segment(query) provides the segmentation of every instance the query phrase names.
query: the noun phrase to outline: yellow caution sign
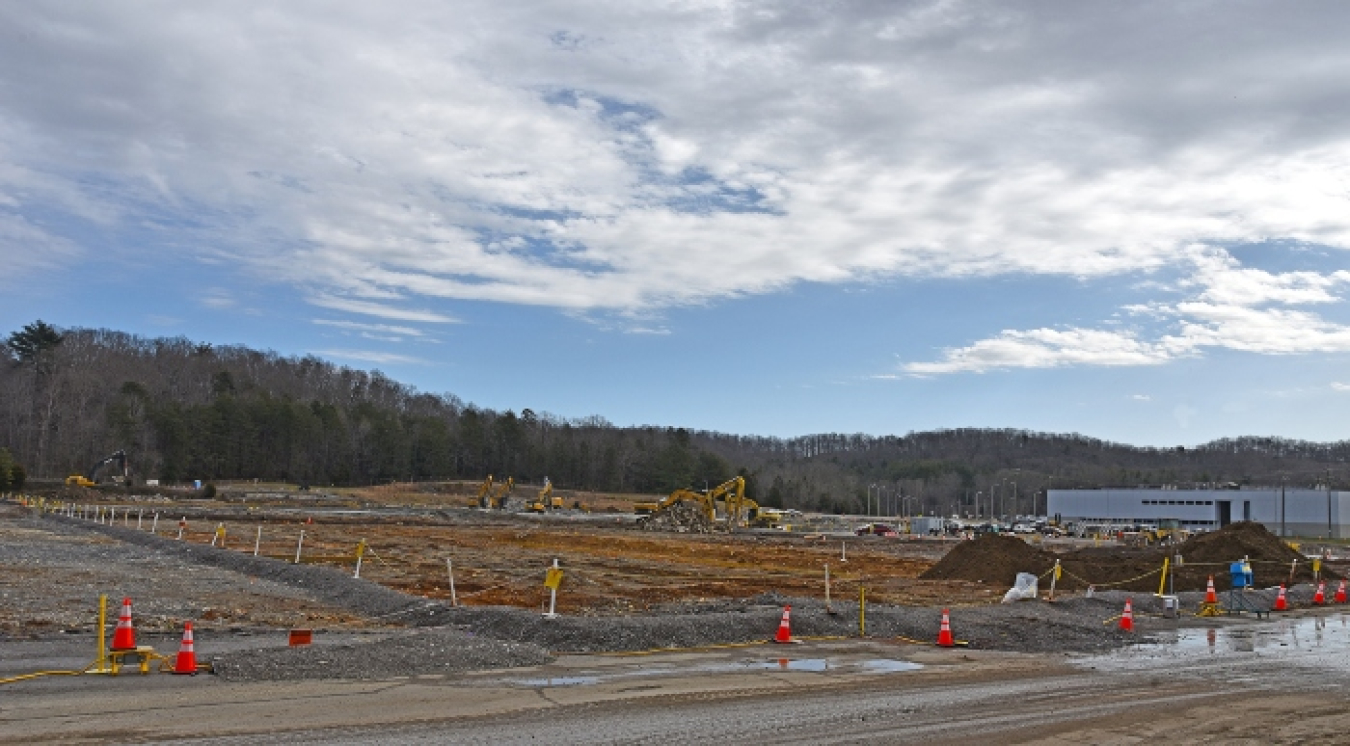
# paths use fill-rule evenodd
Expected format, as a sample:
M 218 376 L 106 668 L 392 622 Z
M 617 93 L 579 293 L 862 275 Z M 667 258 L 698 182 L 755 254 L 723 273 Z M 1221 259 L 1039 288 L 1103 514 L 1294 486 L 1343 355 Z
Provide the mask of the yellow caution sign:
M 1320 558 L 1313 558 L 1312 561 L 1312 567 L 1315 574 L 1320 572 L 1321 565 L 1322 561 Z
M 544 586 L 549 589 L 555 591 L 559 588 L 563 578 L 563 570 L 556 567 L 552 567 L 547 570 Z
M 1053 569 L 1054 571 L 1054 578 L 1057 582 L 1062 576 L 1062 568 L 1058 561 L 1056 561 L 1056 564 Z

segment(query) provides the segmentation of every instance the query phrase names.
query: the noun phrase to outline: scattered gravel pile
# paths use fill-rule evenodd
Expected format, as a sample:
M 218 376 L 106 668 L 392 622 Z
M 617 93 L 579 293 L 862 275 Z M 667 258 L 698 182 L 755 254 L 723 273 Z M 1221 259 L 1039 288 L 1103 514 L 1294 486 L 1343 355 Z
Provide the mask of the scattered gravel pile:
M 411 631 L 372 642 L 358 642 L 334 645 L 278 648 L 225 654 L 212 661 L 215 673 L 228 680 L 371 679 L 387 679 L 392 677 L 456 673 L 468 671 L 542 665 L 554 659 L 547 651 L 538 645 L 493 640 L 455 629 L 439 628 Z
M 229 570 L 255 578 L 305 590 L 311 597 L 371 619 L 387 619 L 396 621 L 414 615 L 421 609 L 437 605 L 365 580 L 353 578 L 344 572 L 323 566 L 295 564 L 185 541 L 177 541 L 134 529 L 49 515 L 44 516 L 42 526 L 53 530 L 80 531 L 105 535 L 133 545 L 153 548 L 163 555 L 190 563 Z
M 710 533 L 716 529 L 715 525 L 707 516 L 701 507 L 691 502 L 682 501 L 673 504 L 640 520 L 638 524 L 642 529 L 652 531 L 669 531 L 685 533 Z

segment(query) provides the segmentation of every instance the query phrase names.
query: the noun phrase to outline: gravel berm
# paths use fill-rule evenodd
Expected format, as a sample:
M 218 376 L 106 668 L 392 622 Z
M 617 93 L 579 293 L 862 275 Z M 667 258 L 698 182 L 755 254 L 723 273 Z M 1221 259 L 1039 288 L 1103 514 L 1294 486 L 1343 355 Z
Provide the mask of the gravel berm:
M 536 611 L 512 607 L 454 607 L 405 594 L 324 566 L 301 565 L 159 537 L 146 532 L 49 515 L 31 522 L 48 530 L 95 532 L 181 559 L 304 589 L 312 597 L 372 620 L 412 627 L 374 642 L 230 653 L 215 661 L 219 674 L 231 679 L 372 678 L 539 665 L 555 654 L 688 648 L 765 640 L 775 633 L 785 606 L 790 605 L 793 637 L 857 636 L 858 604 L 835 602 L 831 615 L 820 600 L 767 594 L 743 600 L 669 605 L 633 615 L 544 617 Z M 1099 651 L 1148 640 L 1148 634 L 1198 621 L 1190 615 L 1204 594 L 1179 593 L 1183 619 L 1161 619 L 1161 601 L 1151 595 L 1113 591 L 1086 598 L 1078 594 L 1049 603 L 1030 601 L 1006 605 L 964 606 L 951 610 L 953 634 L 974 648 L 1046 654 Z M 942 609 L 868 604 L 865 617 L 869 638 L 904 638 L 924 642 L 935 640 Z M 1115 622 L 1127 596 L 1134 599 L 1136 633 L 1121 632 Z M 1290 588 L 1291 604 L 1311 599 L 1311 586 Z M 1254 603 L 1269 605 L 1273 591 L 1249 594 Z

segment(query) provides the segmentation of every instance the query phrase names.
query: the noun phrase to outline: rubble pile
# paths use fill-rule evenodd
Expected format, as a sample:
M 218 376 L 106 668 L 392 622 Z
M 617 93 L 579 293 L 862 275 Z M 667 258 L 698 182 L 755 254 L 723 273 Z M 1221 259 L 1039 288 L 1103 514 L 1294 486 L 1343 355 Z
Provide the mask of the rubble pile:
M 638 521 L 638 525 L 644 530 L 655 531 L 667 531 L 706 534 L 716 530 L 716 524 L 709 520 L 701 507 L 691 502 L 677 502 Z

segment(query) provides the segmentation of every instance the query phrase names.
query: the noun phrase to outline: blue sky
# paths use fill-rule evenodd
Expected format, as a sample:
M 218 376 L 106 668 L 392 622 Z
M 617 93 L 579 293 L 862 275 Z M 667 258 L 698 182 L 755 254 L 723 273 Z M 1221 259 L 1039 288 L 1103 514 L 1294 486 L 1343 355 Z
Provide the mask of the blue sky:
M 1141 445 L 1178 445 L 1246 434 L 1340 441 L 1350 410 L 1350 130 L 1350 49 L 1339 38 L 1350 10 L 1339 3 L 1301 3 L 1295 12 L 1262 3 L 1005 4 L 992 2 L 804 3 L 408 3 L 31 3 L 0 6 L 0 331 L 35 320 L 315 355 L 488 407 L 766 435 L 1001 427 L 1079 433 Z

